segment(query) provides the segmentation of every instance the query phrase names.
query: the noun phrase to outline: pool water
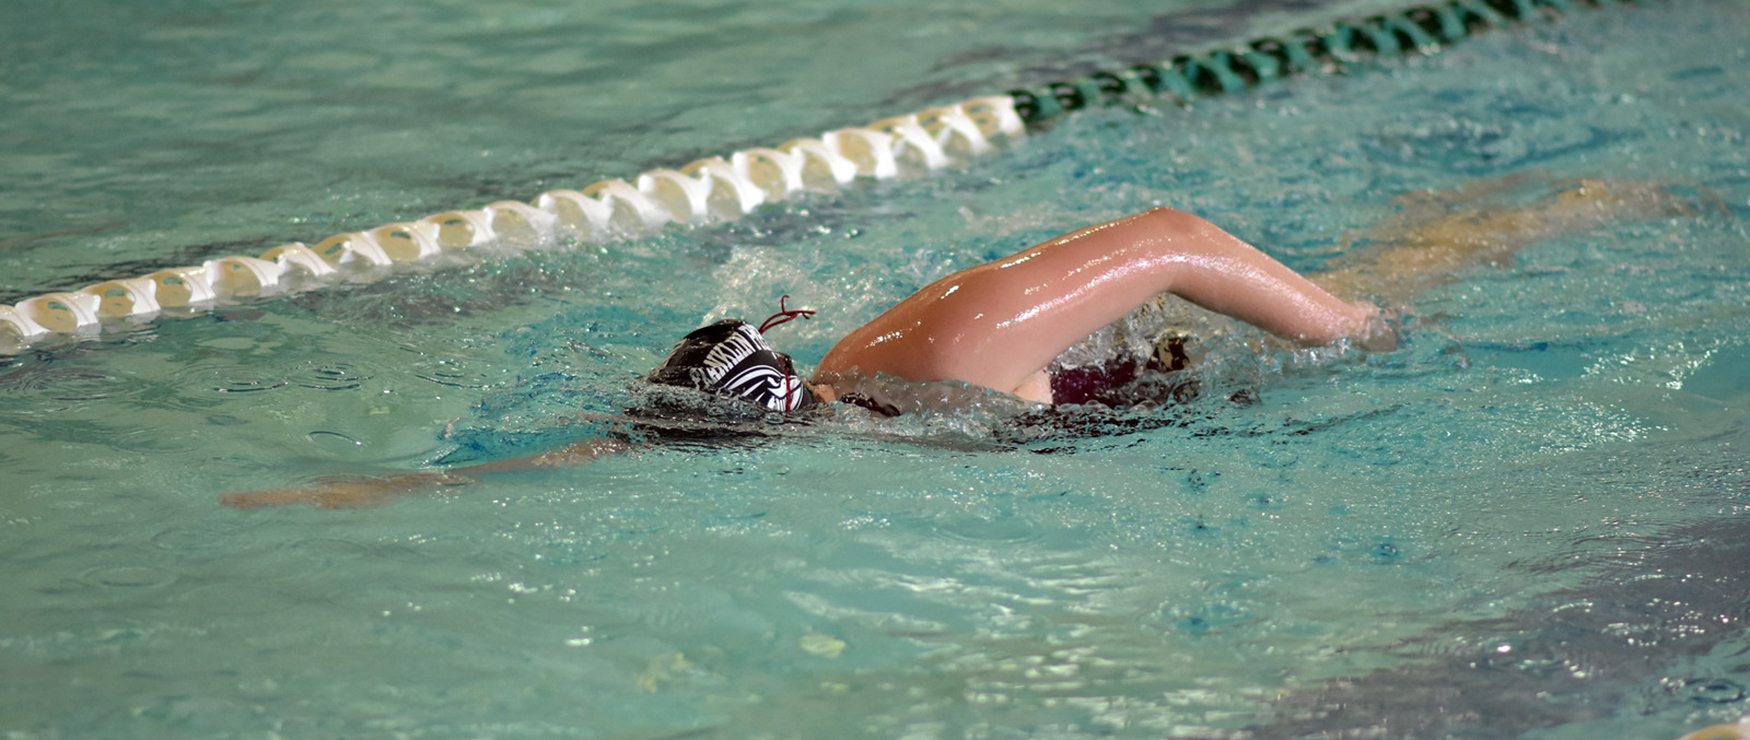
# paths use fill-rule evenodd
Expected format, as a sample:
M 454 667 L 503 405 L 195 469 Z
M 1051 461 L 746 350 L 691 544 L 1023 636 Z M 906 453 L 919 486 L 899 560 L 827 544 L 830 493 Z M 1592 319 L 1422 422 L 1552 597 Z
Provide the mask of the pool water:
M 1749 602 L 1750 409 L 1750 103 L 1750 23 L 1731 3 L 1671 1 L 1486 34 L 1444 52 L 1179 107 L 1159 101 L 1077 114 L 964 169 L 771 206 L 733 224 L 512 257 L 302 294 L 0 360 L 0 549 L 0 727 L 12 737 L 892 737 L 937 738 L 1667 737 L 1750 713 Z M 855 124 L 1093 65 L 1165 56 L 1145 32 L 1243 34 L 1360 6 L 1110 4 L 1072 16 L 1047 3 L 958 9 L 818 4 L 755 7 L 697 2 L 556 9 L 532 3 L 271 8 L 243 2 L 68 10 L 30 2 L 7 9 L 0 195 L 0 281 L 19 296 L 537 192 Z M 638 403 L 637 379 L 685 331 L 715 316 L 764 317 L 782 294 L 819 314 L 773 331 L 803 365 L 816 363 L 835 339 L 934 278 L 1078 227 L 1164 204 L 1205 216 L 1302 270 L 1317 270 L 1414 192 L 1520 177 L 1506 199 L 1529 203 L 1573 176 L 1660 181 L 1686 215 L 1618 220 L 1537 242 L 1504 267 L 1474 269 L 1410 302 L 1399 351 L 1285 350 L 1245 327 L 1171 305 L 1155 321 L 1193 329 L 1203 394 L 1181 407 L 1124 412 L 1098 434 L 1006 435 L 1007 401 L 883 422 L 850 411 L 739 444 L 664 444 L 578 468 L 503 475 L 464 490 L 361 510 L 231 510 L 216 503 L 227 492 L 525 454 L 599 433 L 588 418 Z

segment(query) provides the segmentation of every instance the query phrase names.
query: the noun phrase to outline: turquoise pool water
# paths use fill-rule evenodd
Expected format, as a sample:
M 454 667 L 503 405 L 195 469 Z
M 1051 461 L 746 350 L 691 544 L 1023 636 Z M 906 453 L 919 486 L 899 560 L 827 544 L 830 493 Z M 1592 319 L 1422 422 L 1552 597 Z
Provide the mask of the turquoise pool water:
M 0 728 L 17 737 L 1337 737 L 1666 737 L 1750 712 L 1745 649 L 1750 364 L 1746 24 L 1734 3 L 1670 1 L 1482 36 L 1441 54 L 1196 103 L 1081 113 L 963 170 L 788 203 L 735 223 L 304 294 L 1 360 Z M 387 8 L 328 5 L 7 6 L 3 25 L 0 281 L 19 296 L 535 192 L 778 141 L 1160 51 L 1149 33 L 1246 34 L 1352 7 L 1110 5 L 1078 16 L 1039 6 L 750 6 L 698 3 L 565 8 L 509 3 Z M 591 433 L 575 412 L 616 412 L 633 400 L 632 380 L 706 316 L 767 314 L 780 293 L 821 313 L 777 334 L 808 365 L 838 336 L 935 277 L 1070 229 L 1164 203 L 1208 217 L 1302 269 L 1316 269 L 1408 192 L 1521 176 L 1520 200 L 1579 175 L 1663 181 L 1695 211 L 1678 218 L 1630 219 L 1541 241 L 1504 268 L 1475 270 L 1411 303 L 1405 347 L 1390 354 L 1281 350 L 1244 327 L 1192 314 L 1206 393 L 1183 408 L 1136 414 L 1144 430 L 993 446 L 1002 404 L 889 422 L 847 417 L 742 446 L 668 445 L 574 469 L 499 477 L 465 492 L 356 511 L 230 511 L 217 496 L 331 475 L 414 469 L 450 455 L 506 456 Z

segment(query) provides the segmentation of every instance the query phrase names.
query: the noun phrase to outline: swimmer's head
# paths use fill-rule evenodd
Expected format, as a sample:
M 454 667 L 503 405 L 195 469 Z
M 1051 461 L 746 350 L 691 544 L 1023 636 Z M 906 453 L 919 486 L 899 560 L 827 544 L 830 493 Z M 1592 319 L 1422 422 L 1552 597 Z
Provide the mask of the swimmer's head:
M 726 319 L 695 330 L 681 339 L 663 362 L 648 375 L 648 380 L 655 383 L 695 388 L 709 393 L 745 399 L 768 410 L 789 413 L 812 405 L 817 401 L 809 387 L 795 371 L 790 356 L 774 350 L 764 341 L 762 329 L 740 320 Z M 768 318 L 765 329 L 776 325 Z M 803 313 L 783 311 L 792 317 Z

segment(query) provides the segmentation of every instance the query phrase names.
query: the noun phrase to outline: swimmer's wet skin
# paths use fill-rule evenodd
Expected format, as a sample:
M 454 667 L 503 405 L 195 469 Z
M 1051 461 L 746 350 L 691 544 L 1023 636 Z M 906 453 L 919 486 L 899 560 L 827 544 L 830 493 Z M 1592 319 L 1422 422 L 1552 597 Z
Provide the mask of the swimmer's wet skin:
M 839 394 L 870 391 L 867 379 L 881 373 L 915 382 L 962 381 L 1041 403 L 1052 403 L 1047 366 L 1074 343 L 1124 316 L 1161 293 L 1171 293 L 1203 307 L 1238 318 L 1283 338 L 1312 347 L 1349 337 L 1372 349 L 1392 349 L 1396 338 L 1370 320 L 1380 312 L 1372 303 L 1343 301 L 1253 247 L 1203 219 L 1171 209 L 1157 208 L 1131 217 L 1084 229 L 1004 258 L 964 270 L 932 283 L 842 339 L 824 357 L 813 379 Z
M 1049 366 L 1069 347 L 1163 293 L 1170 293 L 1307 347 L 1348 340 L 1368 350 L 1390 351 L 1397 341 L 1381 307 L 1363 297 L 1385 297 L 1393 310 L 1417 292 L 1474 265 L 1498 263 L 1539 239 L 1630 217 L 1670 216 L 1693 211 L 1654 182 L 1591 180 L 1569 182 L 1528 206 L 1499 205 L 1499 195 L 1536 179 L 1520 176 L 1477 183 L 1450 194 L 1428 193 L 1399 200 L 1405 211 L 1370 232 L 1372 245 L 1345 256 L 1334 271 L 1306 277 L 1200 217 L 1163 207 L 1080 230 L 1001 259 L 956 272 L 918 291 L 839 341 L 805 382 L 786 355 L 766 344 L 764 330 L 808 312 L 784 308 L 758 328 L 736 319 L 717 322 L 685 335 L 647 380 L 745 402 L 779 414 L 802 412 L 817 403 L 850 402 L 886 415 L 923 410 L 941 402 L 928 393 L 908 393 L 937 381 L 959 381 L 1047 405 L 1055 402 Z M 414 491 L 442 490 L 472 483 L 480 473 L 581 464 L 631 448 L 635 443 L 619 438 L 584 441 L 544 455 L 445 471 L 319 481 L 308 487 L 226 495 L 221 502 L 241 509 L 306 502 L 326 508 L 373 506 Z

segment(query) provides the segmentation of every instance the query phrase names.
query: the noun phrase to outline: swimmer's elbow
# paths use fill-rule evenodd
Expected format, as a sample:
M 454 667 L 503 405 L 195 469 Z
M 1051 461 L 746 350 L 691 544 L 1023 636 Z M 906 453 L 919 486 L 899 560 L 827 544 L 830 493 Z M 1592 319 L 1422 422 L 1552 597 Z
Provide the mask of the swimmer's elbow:
M 1203 253 L 1232 254 L 1237 247 L 1241 252 L 1250 251 L 1250 247 L 1213 223 L 1201 217 L 1167 207 L 1156 207 L 1137 215 L 1139 236 L 1155 250 L 1176 253 Z
M 1200 233 L 1216 227 L 1210 222 L 1200 217 L 1165 206 L 1157 206 L 1138 214 L 1136 218 L 1148 224 L 1150 229 L 1166 234 L 1181 233 Z

